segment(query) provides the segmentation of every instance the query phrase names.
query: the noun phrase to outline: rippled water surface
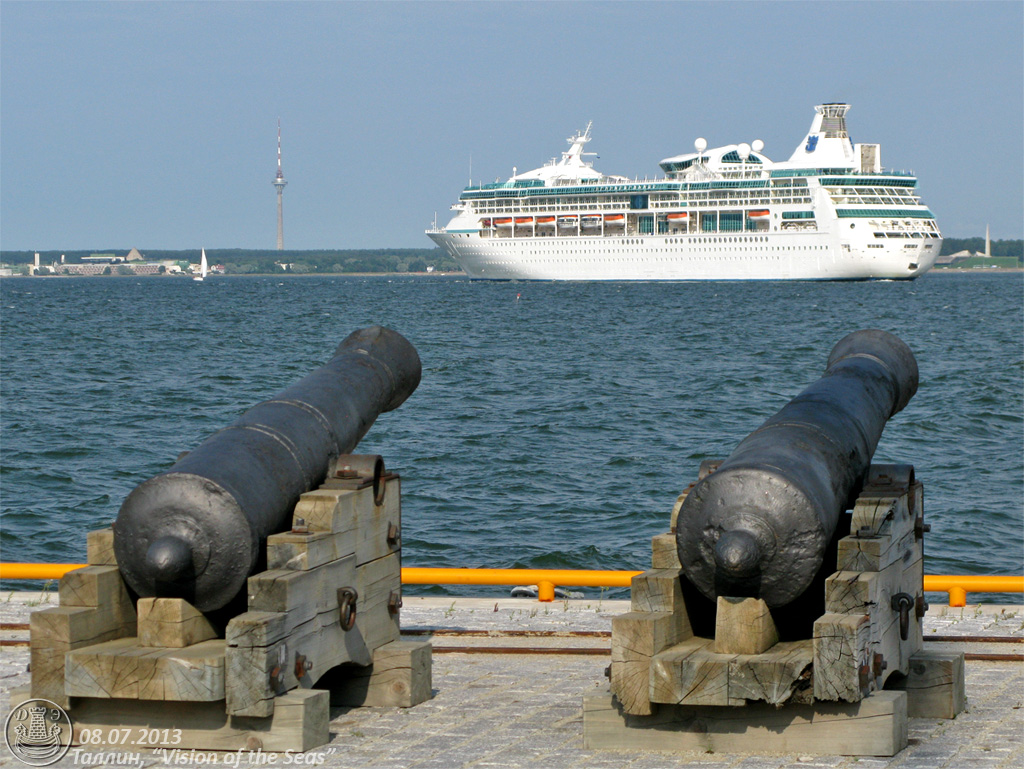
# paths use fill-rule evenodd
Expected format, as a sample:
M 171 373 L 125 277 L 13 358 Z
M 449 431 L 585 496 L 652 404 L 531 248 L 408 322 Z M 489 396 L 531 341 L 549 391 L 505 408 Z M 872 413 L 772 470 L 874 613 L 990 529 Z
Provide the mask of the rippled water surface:
M 912 463 L 925 486 L 925 512 L 932 526 L 926 548 L 926 573 L 1022 573 L 1024 569 L 1024 325 L 1021 275 L 930 275 L 912 283 L 475 283 L 453 278 L 221 278 L 199 283 L 176 279 L 2 279 L 0 486 L 3 561 L 77 562 L 84 559 L 86 531 L 109 524 L 128 491 L 248 408 L 310 372 L 354 329 L 378 322 L 402 332 L 418 348 L 424 367 L 422 385 L 400 410 L 379 417 L 359 451 L 379 454 L 403 477 L 404 565 L 433 566 L 637 569 L 649 565 L 651 536 L 665 531 L 675 496 L 695 478 L 701 459 L 725 457 L 743 437 L 821 374 L 831 346 L 849 331 L 875 326 L 899 334 L 919 360 L 922 386 L 906 410 L 890 421 L 874 461 Z

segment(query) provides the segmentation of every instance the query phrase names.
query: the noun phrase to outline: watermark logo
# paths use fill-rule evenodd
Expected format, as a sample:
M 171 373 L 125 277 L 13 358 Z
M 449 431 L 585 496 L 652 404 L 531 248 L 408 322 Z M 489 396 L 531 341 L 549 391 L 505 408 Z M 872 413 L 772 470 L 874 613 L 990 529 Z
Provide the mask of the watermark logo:
M 47 766 L 61 759 L 69 751 L 72 734 L 72 726 L 69 716 L 61 707 L 46 699 L 29 699 L 12 709 L 5 723 L 4 736 L 7 746 L 16 758 L 31 766 Z

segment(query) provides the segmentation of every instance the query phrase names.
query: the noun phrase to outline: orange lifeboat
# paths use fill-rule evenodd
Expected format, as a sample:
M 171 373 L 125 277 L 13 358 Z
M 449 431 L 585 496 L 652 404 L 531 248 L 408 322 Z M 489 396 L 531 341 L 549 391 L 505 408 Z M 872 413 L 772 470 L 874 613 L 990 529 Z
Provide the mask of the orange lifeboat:
M 538 216 L 535 221 L 539 224 L 551 224 L 555 222 L 555 216 Z
M 766 209 L 758 209 L 756 210 L 751 210 L 747 212 L 747 218 L 762 218 L 770 216 L 770 211 Z
M 494 221 L 495 226 L 508 226 L 512 224 L 512 221 L 511 217 L 507 217 L 503 218 L 495 218 Z
M 668 213 L 666 217 L 668 221 L 674 221 L 685 220 L 688 216 L 688 212 L 675 212 L 671 213 Z
M 624 222 L 624 214 L 605 214 L 604 217 L 605 222 Z
M 529 224 L 533 222 L 533 216 L 527 216 L 525 217 L 515 217 L 515 224 Z

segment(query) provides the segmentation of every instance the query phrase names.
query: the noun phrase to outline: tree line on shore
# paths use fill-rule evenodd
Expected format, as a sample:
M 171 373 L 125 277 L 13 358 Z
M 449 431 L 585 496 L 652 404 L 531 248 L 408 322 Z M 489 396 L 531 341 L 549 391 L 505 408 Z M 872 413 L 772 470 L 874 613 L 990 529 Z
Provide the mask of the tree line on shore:
M 965 250 L 974 253 L 984 253 L 985 247 L 985 237 L 974 237 L 970 238 L 944 238 L 941 255 L 949 255 L 958 253 Z M 1024 240 L 992 240 L 990 244 L 991 256 L 1008 257 L 1016 257 L 1020 260 L 1024 260 Z
M 210 265 L 222 265 L 226 274 L 257 274 L 289 272 L 296 274 L 335 273 L 410 273 L 425 272 L 430 268 L 438 272 L 460 271 L 458 264 L 442 249 L 436 247 L 419 249 L 348 249 L 290 250 L 205 249 Z M 109 255 L 123 260 L 129 249 L 121 249 L 39 251 L 41 265 L 62 264 L 81 264 L 86 256 Z M 176 250 L 151 249 L 141 252 L 145 263 L 165 262 L 185 265 L 199 263 L 200 249 Z M 0 251 L 0 261 L 11 266 L 34 264 L 35 251 Z

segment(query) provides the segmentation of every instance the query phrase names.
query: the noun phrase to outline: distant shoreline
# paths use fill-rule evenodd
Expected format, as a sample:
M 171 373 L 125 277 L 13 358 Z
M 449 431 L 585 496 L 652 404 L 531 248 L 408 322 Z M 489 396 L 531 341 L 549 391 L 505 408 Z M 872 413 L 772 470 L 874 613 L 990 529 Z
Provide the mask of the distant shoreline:
M 428 278 L 450 277 L 467 278 L 466 272 L 375 272 L 357 273 L 335 272 L 293 273 L 274 273 L 218 274 L 208 276 L 207 280 L 264 277 L 296 279 L 323 277 L 405 277 Z M 0 275 L 0 279 L 15 278 L 50 278 L 125 279 L 134 278 L 191 280 L 193 276 L 165 275 L 72 275 L 50 274 L 48 275 Z M 1024 267 L 1012 268 L 1005 267 L 951 268 L 942 267 L 929 270 L 925 275 L 949 273 L 964 274 L 1009 274 L 1024 273 Z
M 425 278 L 446 277 L 466 277 L 465 272 L 374 272 L 360 273 L 338 272 L 322 272 L 300 273 L 281 272 L 277 273 L 215 274 L 209 274 L 205 280 L 212 280 L 259 277 L 291 278 L 340 277 L 421 277 Z M 129 278 L 192 280 L 194 276 L 188 275 L 169 275 L 165 274 L 147 275 L 119 275 L 115 274 L 105 275 L 71 275 L 57 274 L 35 275 L 17 275 L 0 275 L 0 278 L 47 278 L 122 279 Z
M 1020 267 L 982 267 L 972 268 L 949 267 L 944 267 L 940 268 L 933 268 L 924 274 L 959 273 L 966 273 L 970 274 L 977 273 L 983 274 L 992 273 L 1019 273 L 1024 272 L 1024 268 Z

